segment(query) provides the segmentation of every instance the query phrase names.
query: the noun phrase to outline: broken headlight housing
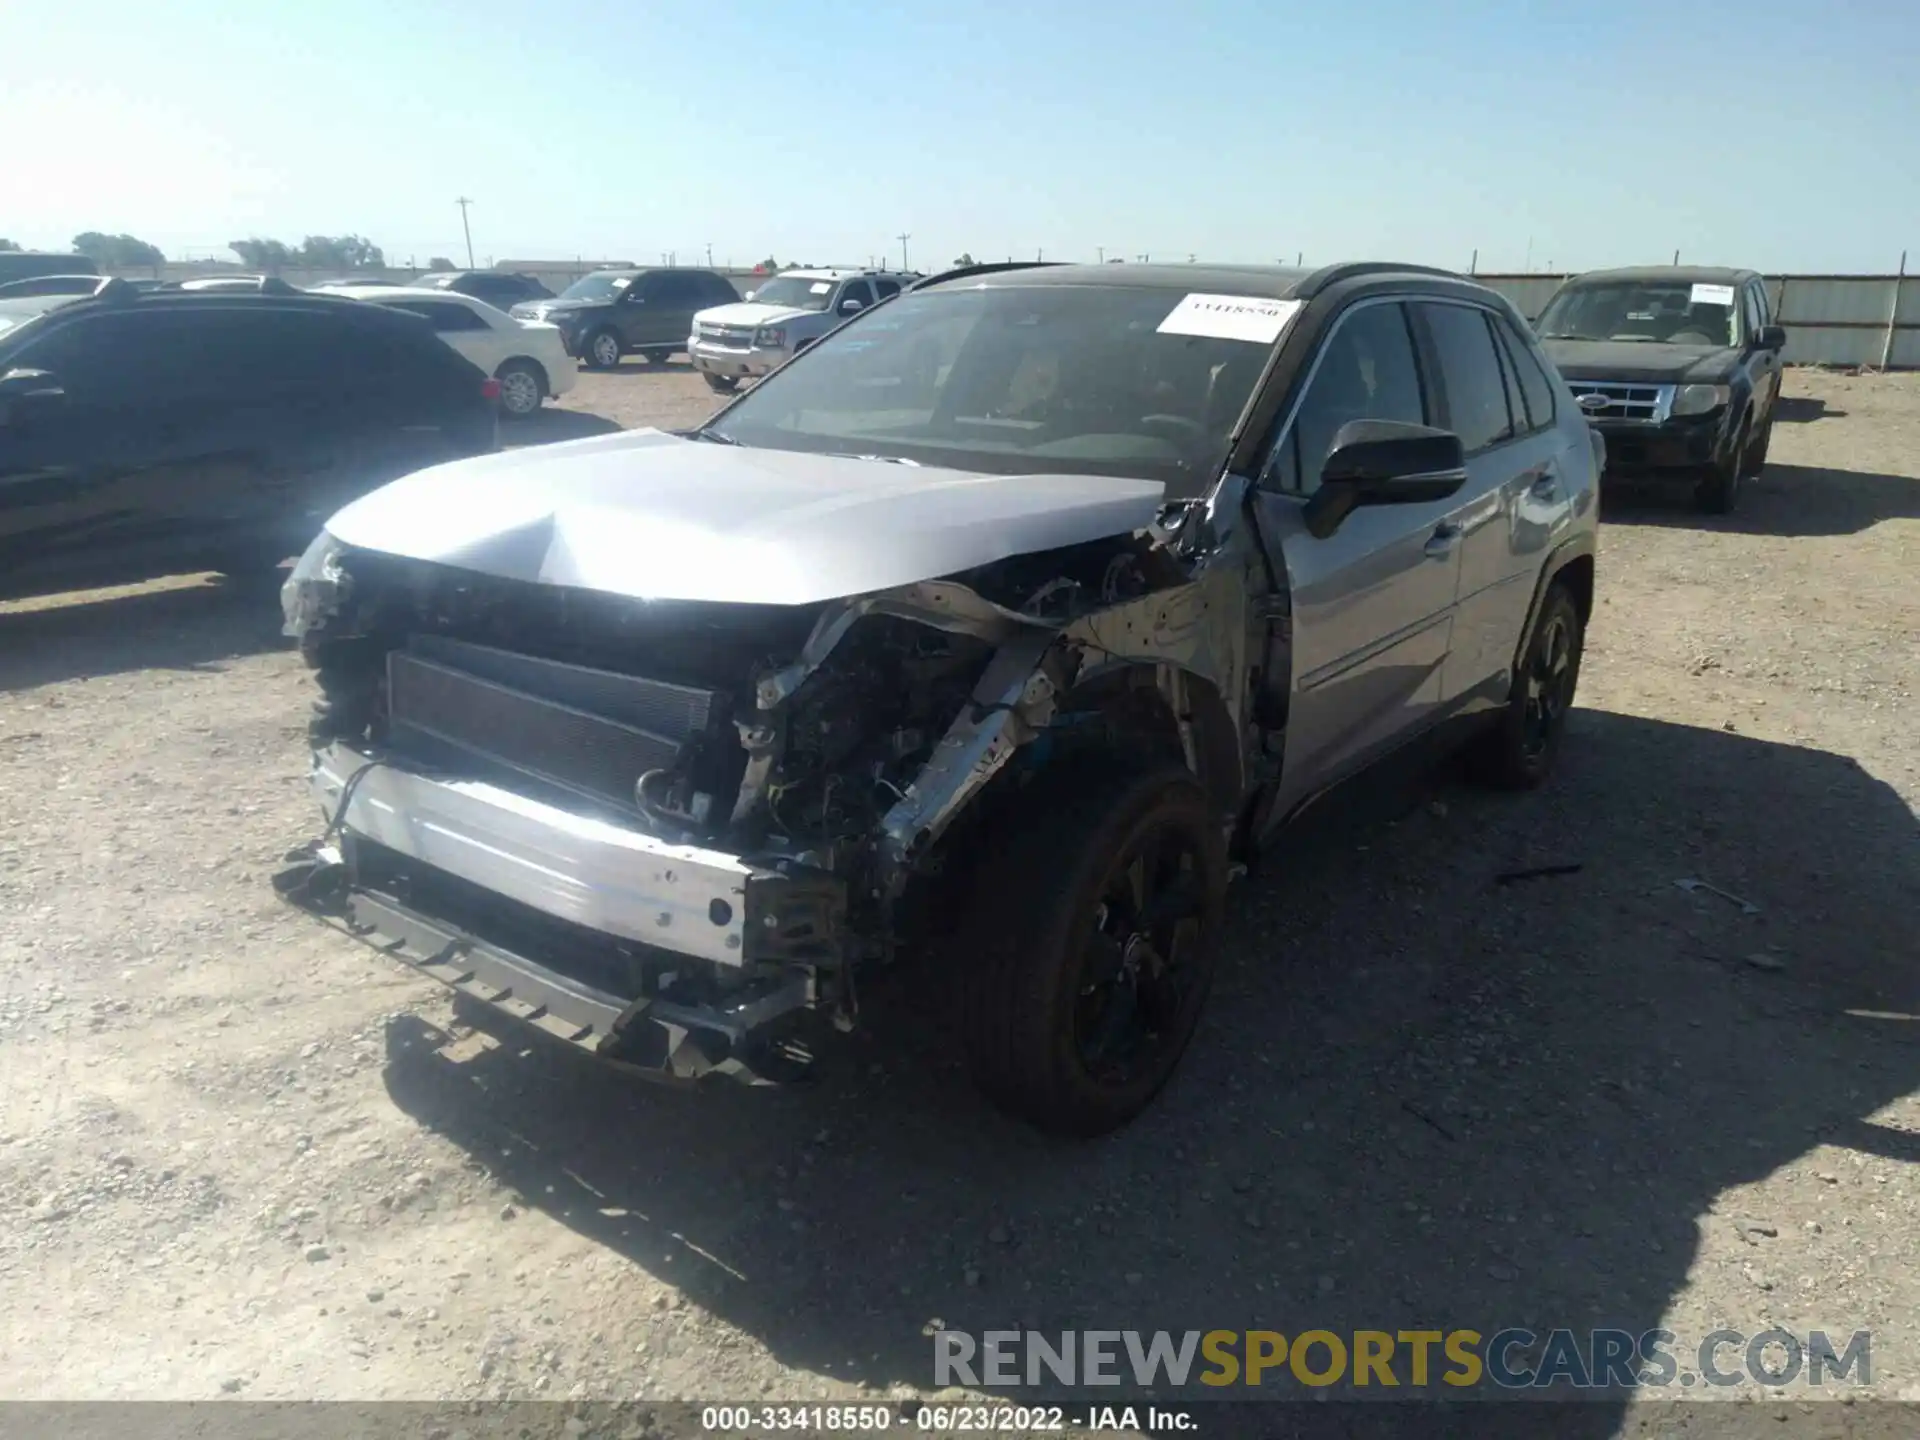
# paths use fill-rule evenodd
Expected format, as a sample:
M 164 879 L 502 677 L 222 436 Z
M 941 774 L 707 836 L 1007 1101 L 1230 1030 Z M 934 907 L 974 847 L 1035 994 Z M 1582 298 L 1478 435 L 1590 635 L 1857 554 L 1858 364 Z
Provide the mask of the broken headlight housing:
M 281 591 L 285 636 L 298 638 L 315 628 L 344 604 L 351 588 L 351 580 L 339 563 L 346 547 L 324 528 L 297 561 Z
M 1675 395 L 1671 413 L 1677 417 L 1708 414 L 1726 404 L 1731 393 L 1727 385 L 1703 384 L 1688 384 L 1679 387 Z

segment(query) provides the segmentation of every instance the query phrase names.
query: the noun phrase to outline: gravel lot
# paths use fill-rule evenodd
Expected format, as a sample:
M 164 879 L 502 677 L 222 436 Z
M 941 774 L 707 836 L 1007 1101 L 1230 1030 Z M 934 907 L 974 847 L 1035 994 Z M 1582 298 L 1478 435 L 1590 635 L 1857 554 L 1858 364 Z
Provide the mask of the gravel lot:
M 1767 474 L 1731 520 L 1705 521 L 1669 502 L 1609 499 L 1597 612 L 1564 771 L 1542 795 L 1490 798 L 1441 773 L 1372 786 L 1292 840 L 1243 887 L 1214 1004 L 1181 1076 L 1142 1123 L 1100 1145 L 1048 1144 L 977 1105 L 928 1001 L 906 982 L 879 999 L 880 1032 L 851 1037 L 824 1083 L 797 1091 L 663 1090 L 470 1026 L 437 987 L 281 907 L 266 884 L 283 851 L 319 828 L 304 786 L 305 675 L 278 638 L 275 604 L 205 578 L 0 607 L 0 1395 L 12 1398 L 823 1397 L 915 1393 L 931 1384 L 930 1328 L 1546 1328 L 1874 1330 L 1873 1391 L 1920 1399 L 1920 829 L 1920 744 L 1912 709 L 1920 672 L 1920 378 L 1795 374 Z M 698 420 L 714 401 L 692 372 L 633 364 L 583 384 L 521 440 Z M 1601 1435 L 1630 1420 L 1596 1404 L 1555 1431 Z M 1501 886 L 1501 871 L 1564 861 L 1580 872 Z M 1674 883 L 1692 877 L 1747 899 L 1759 913 Z

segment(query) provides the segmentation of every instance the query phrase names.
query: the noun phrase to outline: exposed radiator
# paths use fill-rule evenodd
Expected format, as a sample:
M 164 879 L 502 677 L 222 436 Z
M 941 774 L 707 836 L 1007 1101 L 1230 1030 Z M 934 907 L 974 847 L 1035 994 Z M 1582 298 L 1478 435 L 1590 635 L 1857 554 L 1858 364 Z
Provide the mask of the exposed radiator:
M 455 751 L 631 810 L 636 780 L 647 771 L 674 767 L 685 747 L 712 726 L 720 699 L 714 692 L 553 661 L 434 636 L 416 636 L 388 656 L 388 712 L 392 744 L 405 752 L 419 736 Z

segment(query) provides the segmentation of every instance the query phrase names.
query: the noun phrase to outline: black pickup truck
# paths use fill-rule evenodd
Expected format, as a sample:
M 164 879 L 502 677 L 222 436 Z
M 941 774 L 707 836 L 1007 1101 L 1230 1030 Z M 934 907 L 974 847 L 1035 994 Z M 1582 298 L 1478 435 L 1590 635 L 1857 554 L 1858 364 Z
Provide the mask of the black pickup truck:
M 1768 450 L 1786 333 L 1774 320 L 1764 280 L 1753 271 L 1710 267 L 1640 267 L 1587 273 L 1572 278 L 1549 300 L 1535 327 L 1590 423 L 1606 439 L 1608 472 L 1687 484 L 1700 510 L 1724 514 L 1734 510 L 1743 480 L 1760 472 Z

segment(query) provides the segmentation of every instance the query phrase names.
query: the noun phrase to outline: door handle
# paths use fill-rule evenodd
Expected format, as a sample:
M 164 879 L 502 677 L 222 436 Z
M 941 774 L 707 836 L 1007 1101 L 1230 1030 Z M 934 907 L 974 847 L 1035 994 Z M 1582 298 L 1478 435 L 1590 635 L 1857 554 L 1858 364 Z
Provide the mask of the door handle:
M 1459 526 L 1451 522 L 1442 522 L 1434 531 L 1424 546 L 1424 553 L 1428 558 L 1443 559 L 1451 556 L 1460 541 L 1462 532 Z

